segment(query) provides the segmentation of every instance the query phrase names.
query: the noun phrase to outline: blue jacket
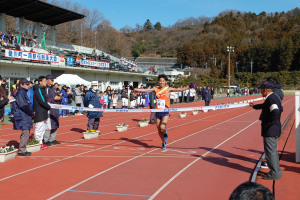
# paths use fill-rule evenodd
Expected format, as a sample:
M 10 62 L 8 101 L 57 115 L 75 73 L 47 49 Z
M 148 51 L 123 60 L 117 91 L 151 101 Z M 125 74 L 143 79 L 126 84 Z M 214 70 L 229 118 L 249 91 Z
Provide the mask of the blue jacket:
M 211 94 L 211 90 L 209 90 L 205 89 L 204 92 L 204 100 L 207 101 L 211 101 L 212 95 Z
M 34 93 L 33 88 L 29 88 L 27 92 L 28 97 L 30 101 L 32 110 L 33 110 L 33 99 Z
M 281 104 L 281 101 L 275 93 L 273 93 L 268 96 L 263 104 L 258 104 L 253 106 L 254 109 L 262 109 L 262 111 L 259 120 L 261 120 L 261 124 L 262 128 L 261 130 L 261 134 L 263 137 L 267 137 L 280 136 L 281 134 L 281 120 L 280 122 L 281 115 L 282 111 L 283 113 L 283 108 Z
M 14 117 L 13 129 L 16 130 L 25 130 L 32 129 L 33 127 L 32 119 L 33 113 L 33 112 L 30 101 L 27 95 L 27 90 L 21 87 L 19 87 L 19 89 L 15 97 L 16 101 L 13 105 Z
M 94 108 L 100 108 L 103 106 L 100 103 L 100 101 L 98 93 L 92 89 L 91 89 L 89 90 L 88 90 L 84 98 L 83 102 L 85 107 L 88 107 L 90 104 L 93 105 Z M 102 112 L 93 111 L 89 111 L 87 115 L 88 118 L 92 119 L 102 117 Z
M 68 103 L 68 96 L 69 96 L 67 92 L 63 89 L 61 90 L 62 96 L 62 103 L 63 105 L 67 105 Z

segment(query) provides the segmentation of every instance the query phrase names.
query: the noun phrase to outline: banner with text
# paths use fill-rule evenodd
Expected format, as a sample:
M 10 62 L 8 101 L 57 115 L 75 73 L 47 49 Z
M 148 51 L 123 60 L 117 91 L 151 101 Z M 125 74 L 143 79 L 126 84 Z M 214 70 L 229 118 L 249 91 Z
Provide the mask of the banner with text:
M 58 55 L 49 54 L 39 53 L 30 52 L 26 51 L 22 51 L 9 49 L 5 49 L 5 57 L 7 58 L 11 58 L 27 60 L 38 61 L 47 62 L 51 62 L 58 63 L 60 60 Z
M 104 68 L 109 68 L 109 63 L 105 62 L 96 61 L 90 60 L 80 60 L 80 65 L 87 66 L 95 67 Z

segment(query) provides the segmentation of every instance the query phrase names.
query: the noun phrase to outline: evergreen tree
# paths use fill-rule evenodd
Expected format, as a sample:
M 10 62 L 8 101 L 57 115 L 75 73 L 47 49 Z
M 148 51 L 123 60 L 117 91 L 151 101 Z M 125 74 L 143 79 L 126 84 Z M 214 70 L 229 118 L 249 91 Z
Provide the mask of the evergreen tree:
M 216 65 L 213 64 L 211 68 L 210 75 L 210 77 L 214 78 L 218 78 L 219 77 L 218 73 L 218 69 L 217 69 Z
M 149 19 L 147 19 L 144 25 L 144 30 L 148 31 L 153 29 L 152 23 L 151 23 Z
M 154 25 L 154 29 L 157 30 L 161 30 L 162 27 L 160 22 L 158 22 Z

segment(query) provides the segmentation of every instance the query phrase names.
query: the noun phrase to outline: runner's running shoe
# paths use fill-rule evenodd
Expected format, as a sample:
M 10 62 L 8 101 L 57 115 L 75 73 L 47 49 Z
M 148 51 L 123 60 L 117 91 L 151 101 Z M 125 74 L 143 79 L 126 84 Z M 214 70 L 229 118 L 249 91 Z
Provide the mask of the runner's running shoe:
M 166 132 L 164 135 L 164 141 L 167 141 L 168 138 L 167 129 Z
M 162 144 L 161 150 L 162 149 L 166 149 L 167 142 L 165 140 Z

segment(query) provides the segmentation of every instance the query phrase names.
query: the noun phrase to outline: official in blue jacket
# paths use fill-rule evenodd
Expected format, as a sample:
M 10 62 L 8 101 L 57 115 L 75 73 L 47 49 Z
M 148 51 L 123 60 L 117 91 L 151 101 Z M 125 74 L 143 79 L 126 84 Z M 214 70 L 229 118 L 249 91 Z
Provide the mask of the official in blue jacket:
M 210 85 L 207 85 L 206 89 L 204 91 L 203 95 L 205 102 L 205 106 L 209 106 L 210 102 L 212 98 L 212 93 L 211 92 Z
M 26 146 L 28 142 L 30 134 L 30 129 L 34 128 L 33 127 L 32 118 L 34 114 L 31 105 L 30 101 L 27 94 L 30 82 L 26 79 L 24 78 L 20 80 L 20 86 L 18 92 L 17 92 L 15 97 L 16 101 L 13 105 L 14 117 L 13 129 L 16 130 L 21 130 L 20 142 L 18 156 L 30 156 L 31 154 L 32 153 L 26 151 Z
M 99 96 L 97 92 L 98 82 L 94 81 L 92 83 L 92 87 L 87 92 L 84 98 L 84 100 L 83 102 L 85 107 L 94 108 L 101 108 L 102 106 L 101 107 Z M 88 120 L 87 131 L 85 132 L 94 132 L 98 130 L 99 125 L 100 121 L 100 117 L 102 117 L 102 112 L 94 111 L 88 111 L 87 117 L 89 118 Z
M 266 98 L 264 103 L 255 105 L 252 103 L 249 105 L 255 109 L 261 109 L 262 111 L 259 120 L 261 120 L 261 134 L 263 138 L 264 142 L 264 148 L 266 161 L 270 171 L 267 175 L 262 178 L 268 180 L 279 180 L 282 174 L 281 173 L 278 154 L 277 149 L 277 142 L 281 134 L 281 114 L 283 111 L 283 109 L 280 98 L 272 91 L 277 88 L 269 81 L 265 81 L 261 86 L 261 92 L 262 96 Z

